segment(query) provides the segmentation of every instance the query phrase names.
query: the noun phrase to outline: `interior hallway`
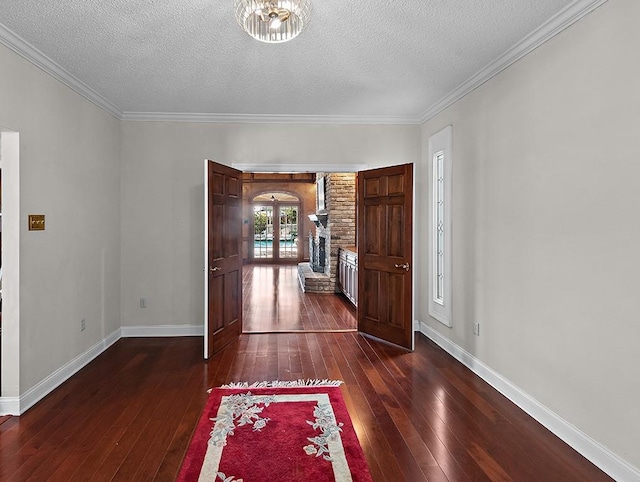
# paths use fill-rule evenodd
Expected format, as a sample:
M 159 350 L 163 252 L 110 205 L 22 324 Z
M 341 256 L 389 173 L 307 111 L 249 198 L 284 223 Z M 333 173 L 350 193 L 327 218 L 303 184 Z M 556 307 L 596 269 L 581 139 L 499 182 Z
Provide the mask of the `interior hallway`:
M 298 282 L 296 265 L 275 265 L 253 264 L 243 266 L 243 333 L 345 331 L 355 331 L 357 327 L 356 311 L 353 305 L 340 294 L 319 294 L 302 292 Z

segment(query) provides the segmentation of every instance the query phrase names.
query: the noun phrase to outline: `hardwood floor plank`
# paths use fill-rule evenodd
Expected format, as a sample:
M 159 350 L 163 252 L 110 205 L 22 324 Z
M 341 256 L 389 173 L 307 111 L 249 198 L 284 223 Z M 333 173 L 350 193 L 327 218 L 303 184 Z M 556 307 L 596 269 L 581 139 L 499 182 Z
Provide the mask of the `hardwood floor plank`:
M 279 334 L 277 342 L 278 366 L 278 376 L 283 380 L 290 380 L 292 376 L 291 373 L 290 359 L 288 350 L 289 348 L 288 343 L 288 339 L 287 334 Z
M 448 451 L 438 449 L 441 443 L 440 436 L 443 430 L 442 421 L 452 428 L 444 435 L 450 440 L 449 445 L 456 448 L 458 455 L 465 449 L 468 453 L 465 459 L 473 458 L 478 466 L 486 472 L 477 458 L 468 448 L 478 434 L 483 435 L 483 431 L 472 435 L 467 425 L 457 423 L 466 412 L 462 411 L 454 411 L 449 417 L 448 412 L 452 411 L 452 403 L 446 403 L 441 400 L 444 392 L 441 383 L 432 383 L 424 384 L 424 390 L 433 387 L 439 387 L 430 398 L 430 402 L 425 404 L 421 407 L 406 407 L 410 411 L 418 410 L 418 416 L 412 417 L 421 435 L 428 445 L 432 447 L 435 453 L 440 454 L 437 459 L 443 456 L 447 459 L 449 458 Z M 453 479 L 463 476 L 457 472 L 459 464 L 447 464 L 447 472 Z M 408 377 L 388 379 L 399 381 L 400 391 L 414 391 L 407 387 Z M 421 391 L 422 386 L 419 373 L 409 380 Z M 473 418 L 465 419 L 468 424 L 475 425 L 479 415 L 475 413 Z M 412 396 L 400 397 L 400 400 L 411 400 Z M 488 427 L 487 434 L 493 434 L 494 428 Z M 396 359 L 400 364 L 409 357 L 402 357 L 402 359 Z M 491 438 L 483 441 L 490 445 Z M 413 371 L 411 367 L 406 367 L 407 372 Z M 508 457 L 502 460 L 519 460 Z M 445 466 L 444 462 L 440 461 L 441 465 Z M 422 417 L 426 413 L 427 417 Z
M 63 411 L 63 417 L 57 416 L 57 424 L 47 424 L 44 431 L 39 433 L 39 437 L 33 439 L 21 449 L 21 453 L 26 453 L 29 460 L 21 465 L 18 473 L 9 479 L 22 480 L 29 477 L 35 477 L 39 466 L 49 465 L 49 459 L 55 455 L 59 447 L 61 451 L 68 450 L 66 440 L 72 440 L 72 447 L 77 446 L 76 437 L 78 429 L 92 422 L 95 413 L 91 404 L 91 396 L 104 396 L 109 402 L 115 394 L 100 386 L 92 390 L 79 389 L 77 399 L 74 404 L 67 403 Z M 70 416 L 75 418 L 76 424 L 71 432 L 62 429 L 63 425 L 58 424 L 61 418 L 63 424 L 67 423 Z M 144 358 L 144 354 L 134 358 L 138 359 Z M 82 373 L 75 381 L 82 378 Z M 34 454 L 33 449 L 38 449 Z M 108 403 L 105 408 L 110 407 Z
M 95 420 L 92 419 L 83 424 L 79 430 L 69 435 L 68 439 L 62 444 L 58 445 L 55 449 L 51 450 L 49 459 L 56 459 L 61 461 L 59 467 L 52 475 L 52 478 L 59 478 L 59 480 L 69 480 L 83 462 L 88 457 L 95 445 L 93 438 L 95 435 Z M 105 419 L 112 420 L 117 418 L 119 413 L 124 407 L 118 404 L 112 403 L 107 411 L 103 412 Z M 35 479 L 44 480 L 46 475 L 51 473 L 46 460 L 31 476 Z
M 212 366 L 215 370 L 208 371 L 207 374 L 208 381 L 207 385 L 207 389 L 225 384 L 232 381 L 230 373 L 236 360 L 241 343 L 245 337 L 241 337 L 241 340 L 230 344 L 214 357 L 204 366 L 207 367 Z
M 404 409 L 401 401 L 397 399 L 400 392 L 393 392 L 393 387 L 391 387 L 384 381 L 384 374 L 378 371 L 379 367 L 364 364 L 363 369 L 375 388 L 376 392 L 381 394 L 381 399 L 388 414 L 402 436 L 411 453 L 425 476 L 430 472 L 432 467 L 438 465 L 433 455 L 415 427 L 408 413 Z
M 114 480 L 152 480 L 164 456 L 168 445 L 182 418 L 173 416 L 173 412 L 181 413 L 185 411 L 190 402 L 192 397 L 185 397 L 184 393 L 193 394 L 201 387 L 202 372 L 198 370 L 192 370 L 191 374 L 187 377 L 182 378 L 185 382 L 176 384 L 174 393 L 167 391 L 163 401 L 165 406 L 158 405 L 158 409 L 154 411 L 146 436 L 142 435 L 133 450 L 129 453 L 125 462 L 120 468 Z M 182 377 L 174 376 L 177 381 Z
M 195 429 L 194 420 L 198 420 L 208 397 L 208 392 L 200 387 L 197 391 L 193 393 L 176 429 L 172 434 L 171 440 L 164 454 L 164 456 L 152 480 L 165 481 L 175 480 L 178 474 L 190 440 Z
M 343 335 L 339 334 L 324 335 L 331 340 L 329 344 L 332 357 L 340 368 L 340 371 L 348 389 L 352 400 L 355 404 L 355 410 L 350 409 L 350 413 L 357 413 L 364 430 L 373 450 L 365 451 L 365 456 L 376 459 L 376 462 L 383 471 L 386 479 L 393 480 L 401 474 L 405 476 L 404 480 L 412 480 L 406 478 L 406 474 L 413 468 L 412 463 L 407 467 L 402 464 L 408 460 L 403 452 L 402 447 L 396 447 L 386 434 L 389 427 L 385 425 L 386 420 L 377 418 L 381 411 L 376 411 L 376 394 L 364 380 L 360 384 L 356 373 L 352 369 L 352 365 L 340 348 L 338 342 Z M 400 459 L 396 458 L 398 453 L 402 453 Z M 395 457 L 390 454 L 396 453 Z M 372 409 L 372 399 L 374 407 Z
M 329 373 L 327 367 L 320 343 L 320 337 L 315 334 L 306 334 L 305 338 L 307 345 L 310 361 L 313 367 L 314 378 L 319 379 L 330 379 Z
M 243 266 L 243 329 L 245 333 L 252 333 L 326 331 L 344 330 L 355 331 L 357 326 L 354 307 L 342 296 L 335 294 L 325 294 L 303 293 L 299 286 L 297 278 L 297 265 L 268 265 L 258 264 Z
M 291 372 L 291 380 L 303 379 L 304 377 L 301 358 L 301 353 L 300 348 L 298 342 L 298 336 L 291 334 L 286 335 L 288 341 L 289 351 L 288 349 L 289 357 L 289 364 Z
M 426 476 L 420 465 L 427 467 L 435 464 L 435 460 L 424 444 L 412 445 L 408 442 L 413 439 L 406 423 L 396 424 L 392 414 L 400 415 L 401 411 L 395 409 L 399 408 L 394 396 L 387 388 L 382 378 L 376 368 L 360 347 L 358 337 L 354 337 L 355 343 L 349 343 L 350 340 L 342 339 L 338 342 L 344 352 L 349 354 L 356 362 L 351 364 L 352 369 L 358 374 L 358 381 L 361 386 L 367 386 L 366 390 L 371 393 L 367 398 L 377 420 L 384 428 L 385 434 L 394 448 L 403 447 L 401 451 L 407 454 L 400 461 L 406 480 L 426 480 Z M 401 428 L 406 428 L 407 432 L 403 433 Z
M 136 470 L 139 463 L 146 452 L 144 448 L 155 435 L 153 428 L 152 419 L 158 418 L 164 413 L 170 413 L 173 401 L 180 395 L 183 383 L 172 369 L 177 361 L 168 356 L 161 361 L 156 369 L 151 372 L 146 370 L 146 366 L 135 374 L 139 377 L 139 386 L 144 386 L 147 379 L 152 379 L 158 375 L 161 379 L 160 383 L 154 385 L 149 398 L 152 403 L 144 404 L 127 427 L 122 433 L 116 444 L 97 469 L 93 477 L 97 480 L 123 480 Z M 162 348 L 157 345 L 157 349 L 153 354 L 154 358 L 162 354 Z M 156 338 L 158 345 L 162 344 L 162 340 Z M 122 469 L 124 476 L 118 476 Z

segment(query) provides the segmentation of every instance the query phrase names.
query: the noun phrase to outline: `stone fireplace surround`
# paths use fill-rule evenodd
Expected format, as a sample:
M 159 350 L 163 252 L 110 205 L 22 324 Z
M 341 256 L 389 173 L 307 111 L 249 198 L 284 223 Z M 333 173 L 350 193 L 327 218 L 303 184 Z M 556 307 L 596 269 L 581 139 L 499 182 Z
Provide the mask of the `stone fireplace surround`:
M 309 249 L 310 257 L 309 261 L 312 271 L 321 273 L 325 273 L 326 259 L 326 238 L 321 235 L 316 238 L 311 231 L 309 234 Z
M 325 245 L 326 259 L 324 272 L 314 272 L 309 262 L 299 263 L 298 268 L 298 278 L 303 291 L 313 293 L 339 293 L 341 288 L 337 285 L 339 256 L 339 249 L 356 245 L 356 173 L 328 173 L 320 172 L 316 174 L 317 179 L 325 178 L 325 210 L 318 212 L 316 203 L 316 212 L 303 214 L 327 214 L 326 228 L 321 224 L 315 227 L 315 232 L 310 232 L 317 244 L 320 236 L 325 237 Z

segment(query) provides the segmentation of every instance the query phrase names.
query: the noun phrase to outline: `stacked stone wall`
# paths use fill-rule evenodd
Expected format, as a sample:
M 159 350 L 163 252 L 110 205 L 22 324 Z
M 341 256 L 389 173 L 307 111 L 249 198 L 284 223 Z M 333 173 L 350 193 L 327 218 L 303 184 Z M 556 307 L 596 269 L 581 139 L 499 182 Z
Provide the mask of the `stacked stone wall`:
M 318 212 L 327 214 L 327 226 L 316 227 L 315 240 L 322 236 L 326 238 L 326 258 L 325 272 L 318 277 L 314 277 L 313 284 L 318 286 L 318 292 L 339 292 L 338 279 L 339 248 L 356 246 L 356 173 L 317 173 L 317 179 L 325 178 L 325 209 Z M 305 291 L 314 292 L 306 287 Z
M 340 292 L 337 282 L 338 274 L 339 252 L 340 248 L 356 246 L 356 173 L 331 173 L 326 175 L 326 199 L 328 215 L 327 240 L 328 265 L 327 270 L 334 292 Z

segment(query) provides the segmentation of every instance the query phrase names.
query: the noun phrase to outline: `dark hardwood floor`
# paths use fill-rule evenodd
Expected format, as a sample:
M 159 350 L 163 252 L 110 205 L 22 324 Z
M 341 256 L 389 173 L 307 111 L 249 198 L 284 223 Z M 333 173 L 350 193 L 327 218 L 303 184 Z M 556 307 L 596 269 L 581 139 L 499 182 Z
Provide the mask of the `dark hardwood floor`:
M 175 478 L 210 387 L 233 381 L 311 378 L 343 379 L 342 391 L 375 481 L 463 481 L 502 480 L 525 481 L 601 481 L 609 478 L 422 335 L 417 335 L 416 352 L 409 353 L 352 333 L 273 334 L 245 335 L 207 362 L 201 360 L 202 338 L 130 338 L 121 340 L 18 419 L 14 416 L 0 425 L 0 481 L 170 481 Z
M 302 292 L 298 282 L 296 265 L 267 265 L 255 264 L 243 266 L 243 332 L 248 333 L 296 332 L 351 331 L 357 330 L 357 322 L 355 308 L 344 296 L 335 294 L 315 294 Z
M 210 388 L 234 381 L 317 379 L 343 379 L 342 392 L 375 481 L 578 481 L 610 480 L 600 471 L 422 335 L 417 335 L 415 352 L 410 353 L 350 332 L 330 333 L 323 330 L 356 329 L 355 309 L 341 296 L 303 294 L 298 287 L 295 266 L 252 266 L 244 268 L 244 328 L 249 331 L 316 331 L 304 333 L 246 334 L 207 362 L 202 359 L 202 338 L 136 338 L 122 339 L 21 417 L 0 418 L 0 481 L 174 481 Z

